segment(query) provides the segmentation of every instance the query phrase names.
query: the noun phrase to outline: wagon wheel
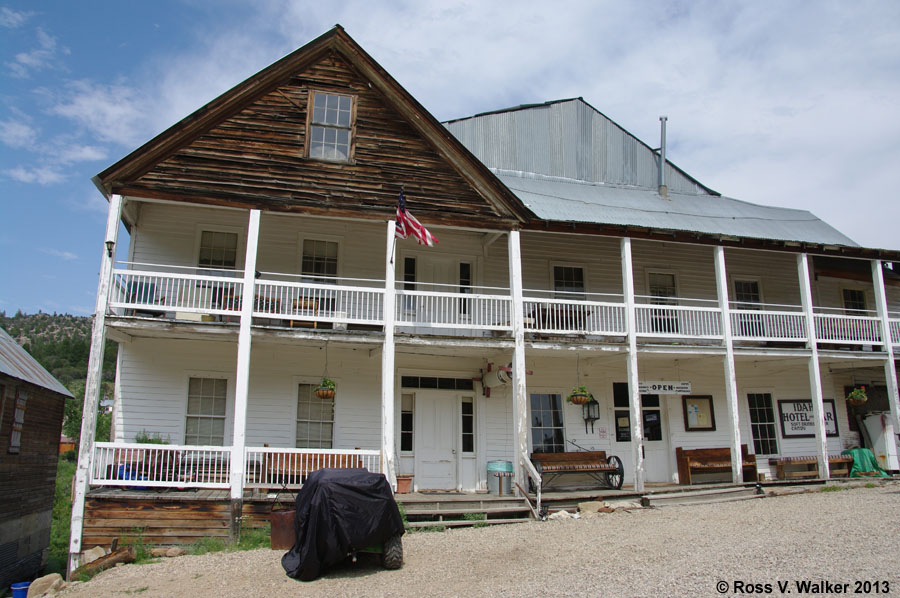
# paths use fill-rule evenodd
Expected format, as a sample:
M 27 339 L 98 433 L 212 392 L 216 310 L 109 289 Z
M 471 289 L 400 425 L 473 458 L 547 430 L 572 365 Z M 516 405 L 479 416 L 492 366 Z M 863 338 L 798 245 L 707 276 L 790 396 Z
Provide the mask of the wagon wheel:
M 615 456 L 609 456 L 606 462 L 610 465 L 616 466 L 616 471 L 605 473 L 607 484 L 610 488 L 618 490 L 622 487 L 624 480 L 624 468 L 620 459 Z

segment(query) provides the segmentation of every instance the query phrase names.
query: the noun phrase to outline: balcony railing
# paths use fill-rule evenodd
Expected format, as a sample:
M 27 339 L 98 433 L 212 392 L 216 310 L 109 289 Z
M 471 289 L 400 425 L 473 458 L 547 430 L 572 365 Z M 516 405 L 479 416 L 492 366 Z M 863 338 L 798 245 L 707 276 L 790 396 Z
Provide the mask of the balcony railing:
M 335 324 L 383 324 L 383 306 L 384 282 L 376 280 L 329 277 L 310 278 L 272 273 L 262 273 L 256 285 L 253 316 L 281 320 L 292 326 L 318 322 L 329 322 Z
M 827 343 L 858 345 L 867 346 L 878 345 L 882 344 L 881 324 L 880 319 L 873 312 L 857 311 L 859 315 L 847 313 L 843 310 L 824 308 L 817 308 L 814 316 L 817 341 Z
M 154 487 L 229 488 L 230 468 L 230 449 L 226 447 L 208 446 L 190 446 L 128 443 L 96 443 L 90 484 L 103 486 Z
M 440 284 L 400 283 L 404 288 L 396 290 L 396 325 L 406 327 L 481 331 L 488 330 L 511 330 L 511 300 L 508 289 Z
M 243 273 L 239 271 L 120 262 L 114 271 L 109 310 L 117 315 L 163 317 L 192 320 L 237 320 L 243 300 Z M 335 328 L 351 325 L 383 326 L 384 284 L 382 280 L 318 276 L 314 277 L 263 272 L 255 280 L 253 310 L 254 324 L 317 328 L 321 322 Z M 509 288 L 397 282 L 395 321 L 400 330 L 476 336 L 512 329 L 512 303 Z M 626 310 L 622 295 L 523 290 L 524 330 L 539 334 L 617 336 L 626 335 Z M 639 337 L 672 340 L 719 340 L 723 339 L 722 314 L 715 300 L 638 296 L 635 304 L 636 333 Z M 809 331 L 800 306 L 733 302 L 729 313 L 735 341 L 784 342 L 807 342 Z M 819 343 L 864 348 L 882 345 L 881 320 L 872 312 L 816 308 L 814 318 Z M 891 314 L 889 330 L 893 344 L 900 345 L 900 314 Z
M 741 302 L 735 304 L 730 312 L 733 339 L 744 341 L 793 341 L 802 342 L 808 339 L 807 329 L 805 317 L 799 306 L 795 306 L 768 304 L 750 304 Z
M 551 334 L 580 334 L 604 336 L 622 336 L 626 334 L 626 318 L 625 308 L 620 295 L 580 294 L 583 298 L 559 298 L 555 292 L 528 289 L 524 291 L 525 296 L 524 300 L 525 330 Z
M 663 300 L 657 297 L 639 296 L 635 300 L 641 302 L 635 305 L 636 335 L 647 337 L 703 339 L 722 339 L 721 312 L 715 301 L 678 299 L 679 304 L 665 303 L 661 301 L 677 301 L 668 297 Z M 686 305 L 680 303 L 691 303 Z
M 228 271 L 226 276 L 221 269 L 186 268 L 121 262 L 133 269 L 114 269 L 110 302 L 111 310 L 121 315 L 143 315 L 158 316 L 170 312 L 225 315 L 234 313 L 236 300 L 240 298 L 243 287 L 241 271 Z
M 262 448 L 248 448 L 246 453 L 245 486 L 251 488 L 299 488 L 305 480 L 309 473 L 318 469 L 335 467 L 346 468 L 363 468 L 374 473 L 381 473 L 381 453 L 377 450 L 307 449 L 275 448 L 266 447 Z
M 170 445 L 126 443 L 95 443 L 90 484 L 96 486 L 121 486 L 133 488 L 193 488 L 224 489 L 230 486 L 230 447 Z M 305 449 L 247 447 L 245 454 L 244 482 L 246 488 L 299 488 L 309 473 L 315 470 L 328 467 L 360 467 L 376 473 L 381 471 L 380 452 L 375 450 Z

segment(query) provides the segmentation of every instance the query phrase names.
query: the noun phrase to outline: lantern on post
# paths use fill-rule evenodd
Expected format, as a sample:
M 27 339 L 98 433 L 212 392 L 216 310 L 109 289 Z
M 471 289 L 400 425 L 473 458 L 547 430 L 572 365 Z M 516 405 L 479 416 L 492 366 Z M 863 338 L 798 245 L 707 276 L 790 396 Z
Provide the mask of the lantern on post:
M 585 433 L 588 434 L 588 422 L 590 424 L 592 434 L 594 431 L 594 422 L 600 417 L 600 407 L 598 403 L 591 394 L 591 398 L 587 403 L 583 404 L 583 418 L 585 422 Z

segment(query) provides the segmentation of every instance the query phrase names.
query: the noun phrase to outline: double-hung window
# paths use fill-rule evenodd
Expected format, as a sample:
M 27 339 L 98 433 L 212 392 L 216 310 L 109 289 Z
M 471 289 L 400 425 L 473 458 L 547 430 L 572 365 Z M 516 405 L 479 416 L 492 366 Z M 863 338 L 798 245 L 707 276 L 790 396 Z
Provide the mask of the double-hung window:
M 334 403 L 334 399 L 320 399 L 314 395 L 315 386 L 310 384 L 298 384 L 298 402 L 296 428 L 296 448 L 322 448 L 329 449 L 333 447 Z
M 238 242 L 238 233 L 209 230 L 201 230 L 198 260 L 199 267 L 232 270 L 236 269 Z
M 185 445 L 199 445 L 220 446 L 224 445 L 227 395 L 227 379 L 213 378 L 190 377 L 189 382 L 185 434 Z
M 353 101 L 353 96 L 314 91 L 310 94 L 312 103 L 308 134 L 308 155 L 311 158 L 348 163 L 351 159 L 352 137 L 354 116 Z
M 531 403 L 531 420 L 532 446 L 533 452 L 565 452 L 564 428 L 562 414 L 562 398 L 560 394 L 552 393 L 534 393 L 530 395 Z
M 846 314 L 851 315 L 866 315 L 866 300 L 864 291 L 857 289 L 843 289 L 842 292 L 843 301 Z
M 748 393 L 748 399 L 751 429 L 754 446 L 754 453 L 760 455 L 778 454 L 775 412 L 773 406 L 772 395 L 768 393 Z
M 333 282 L 338 273 L 338 264 L 339 242 L 314 239 L 304 239 L 302 247 L 301 270 L 302 275 L 310 278 L 316 282 Z

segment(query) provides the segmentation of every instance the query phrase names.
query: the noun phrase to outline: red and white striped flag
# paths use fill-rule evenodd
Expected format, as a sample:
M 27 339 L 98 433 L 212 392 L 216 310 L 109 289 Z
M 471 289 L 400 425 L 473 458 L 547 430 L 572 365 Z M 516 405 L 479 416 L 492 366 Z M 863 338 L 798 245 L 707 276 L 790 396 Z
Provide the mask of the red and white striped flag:
M 419 244 L 426 245 L 430 247 L 438 243 L 438 239 L 433 235 L 412 215 L 406 210 L 404 193 L 400 190 L 399 199 L 396 215 L 397 222 L 396 223 L 395 234 L 397 238 L 405 239 L 411 235 L 414 236 Z

